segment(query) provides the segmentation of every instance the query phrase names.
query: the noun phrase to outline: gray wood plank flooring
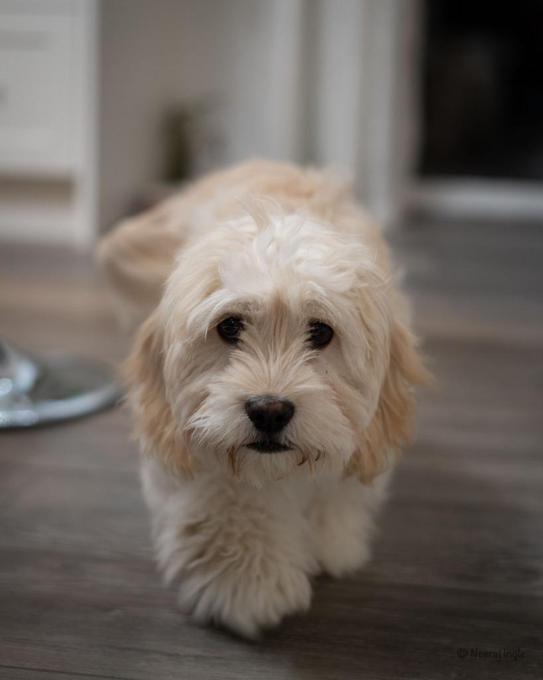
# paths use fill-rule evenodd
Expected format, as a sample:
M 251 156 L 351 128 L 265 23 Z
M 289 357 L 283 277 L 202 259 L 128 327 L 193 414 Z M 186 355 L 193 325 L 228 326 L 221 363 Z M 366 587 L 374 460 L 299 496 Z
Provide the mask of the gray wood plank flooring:
M 496 678 L 543 679 L 543 224 L 458 224 L 418 219 L 391 236 L 398 263 L 407 269 L 406 284 L 414 297 L 415 317 L 438 384 L 422 395 L 417 439 L 400 464 L 368 569 L 341 582 L 323 578 L 316 581 L 313 607 L 307 616 L 293 618 L 259 643 L 247 643 L 221 632 L 188 625 L 176 609 L 174 592 L 163 587 L 153 566 L 147 516 L 140 497 L 135 444 L 129 440 L 129 415 L 120 408 L 66 425 L 0 435 L 0 677 L 12 680 L 59 680 L 86 678 L 134 680 L 188 679 L 339 680 L 366 678 L 370 680 Z M 63 251 L 0 244 L 0 333 L 36 352 L 59 348 L 118 361 L 127 346 L 104 302 L 104 290 L 87 258 Z

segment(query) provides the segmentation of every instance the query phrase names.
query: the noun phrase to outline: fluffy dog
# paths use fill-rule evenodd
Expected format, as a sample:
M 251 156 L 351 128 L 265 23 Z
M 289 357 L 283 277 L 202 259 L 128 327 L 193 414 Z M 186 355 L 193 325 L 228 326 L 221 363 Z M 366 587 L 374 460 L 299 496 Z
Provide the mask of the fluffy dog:
M 249 637 L 310 605 L 312 576 L 322 571 L 338 577 L 358 569 L 367 561 L 375 515 L 385 496 L 389 471 L 407 437 L 414 407 L 413 388 L 427 377 L 409 327 L 405 303 L 393 284 L 387 249 L 378 229 L 355 202 L 348 188 L 325 173 L 272 162 L 252 162 L 210 175 L 143 216 L 122 223 L 100 246 L 100 258 L 115 288 L 124 316 L 141 323 L 125 370 L 141 448 L 143 491 L 151 513 L 158 561 L 167 581 L 178 580 L 181 607 L 199 622 L 214 622 Z

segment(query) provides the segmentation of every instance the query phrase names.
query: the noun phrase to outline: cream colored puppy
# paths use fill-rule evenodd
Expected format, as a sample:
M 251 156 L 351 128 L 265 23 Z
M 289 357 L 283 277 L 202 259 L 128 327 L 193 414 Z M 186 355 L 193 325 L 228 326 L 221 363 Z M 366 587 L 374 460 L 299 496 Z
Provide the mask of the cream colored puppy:
M 347 188 L 323 173 L 270 162 L 252 162 L 226 170 L 200 181 L 152 211 L 120 225 L 102 244 L 99 252 L 126 317 L 141 323 L 126 372 L 141 447 L 144 495 L 151 512 L 158 561 L 167 581 L 178 580 L 181 607 L 199 622 L 215 622 L 249 637 L 278 622 L 286 615 L 305 610 L 311 602 L 311 576 L 323 571 L 337 577 L 357 569 L 367 561 L 375 514 L 385 495 L 388 473 L 398 450 L 407 437 L 413 410 L 413 386 L 426 378 L 408 323 L 405 304 L 393 286 L 387 250 L 378 229 L 356 203 Z

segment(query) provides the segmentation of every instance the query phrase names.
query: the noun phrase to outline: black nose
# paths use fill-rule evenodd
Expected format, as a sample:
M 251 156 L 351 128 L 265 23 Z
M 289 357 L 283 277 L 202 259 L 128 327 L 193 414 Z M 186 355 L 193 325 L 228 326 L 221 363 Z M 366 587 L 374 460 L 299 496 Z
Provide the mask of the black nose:
M 278 432 L 286 426 L 291 419 L 295 411 L 295 406 L 291 401 L 273 396 L 269 395 L 264 395 L 250 398 L 245 402 L 245 411 L 257 430 L 270 435 Z

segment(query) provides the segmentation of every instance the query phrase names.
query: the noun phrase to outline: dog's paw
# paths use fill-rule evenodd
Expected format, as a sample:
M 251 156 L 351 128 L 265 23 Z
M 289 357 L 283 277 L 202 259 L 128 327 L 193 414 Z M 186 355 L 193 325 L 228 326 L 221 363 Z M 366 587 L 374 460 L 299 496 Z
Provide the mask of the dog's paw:
M 350 478 L 334 482 L 324 481 L 309 511 L 308 519 L 311 527 L 314 555 L 321 570 L 334 577 L 339 577 L 353 573 L 365 565 L 371 557 L 371 544 L 374 532 L 374 519 L 384 499 L 390 474 L 386 473 L 373 482 L 372 486 L 362 486 L 356 479 Z
M 314 505 L 309 519 L 313 528 L 314 554 L 321 570 L 334 577 L 341 577 L 352 573 L 358 570 L 368 562 L 371 556 L 370 544 L 373 524 L 369 515 L 364 513 L 356 506 L 352 507 L 335 504 Z
M 210 570 L 204 567 L 185 575 L 180 585 L 179 600 L 182 610 L 199 624 L 213 623 L 226 628 L 244 637 L 257 638 L 262 630 L 276 626 L 284 617 L 308 609 L 311 599 L 311 586 L 309 578 L 303 570 L 286 563 L 270 562 L 257 568 L 249 561 L 246 565 L 225 563 Z
M 352 532 L 342 533 L 341 527 L 333 526 L 325 526 L 320 528 L 316 553 L 319 564 L 322 570 L 333 577 L 337 578 L 351 574 L 363 567 L 369 560 L 371 556 L 370 546 L 368 537 Z

